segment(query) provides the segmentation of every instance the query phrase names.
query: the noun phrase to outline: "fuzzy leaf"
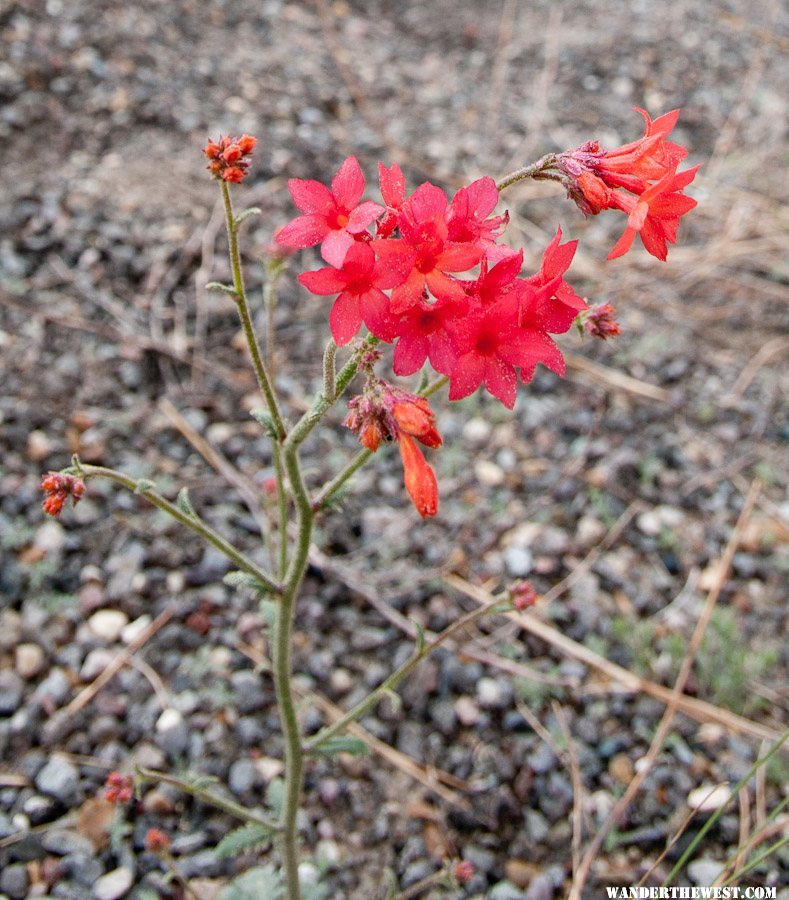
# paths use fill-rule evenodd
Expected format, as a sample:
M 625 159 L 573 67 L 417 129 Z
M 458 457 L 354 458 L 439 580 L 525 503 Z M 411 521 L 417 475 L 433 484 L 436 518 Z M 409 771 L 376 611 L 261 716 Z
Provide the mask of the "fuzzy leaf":
M 346 736 L 335 736 L 326 741 L 314 749 L 313 753 L 317 755 L 333 756 L 339 753 L 349 753 L 355 755 L 363 755 L 369 753 L 369 749 L 365 743 L 357 738 Z
M 222 581 L 231 588 L 246 588 L 258 593 L 270 593 L 269 588 L 261 581 L 248 573 L 238 570 L 234 570 L 225 574 Z
M 216 282 L 210 282 L 205 285 L 206 290 L 224 293 L 236 299 L 239 295 L 233 286 Z
M 134 492 L 136 494 L 143 494 L 151 490 L 155 489 L 156 486 L 154 482 L 148 479 L 142 478 L 137 480 Z
M 179 492 L 177 499 L 177 505 L 181 512 L 190 517 L 197 519 L 198 516 L 192 505 L 187 487 L 183 487 Z
M 221 859 L 232 857 L 269 841 L 274 834 L 274 830 L 258 823 L 250 823 L 229 833 L 222 838 L 214 849 L 215 855 Z
M 269 783 L 266 792 L 266 798 L 269 808 L 276 818 L 281 812 L 284 799 L 284 794 L 285 784 L 283 778 L 273 778 Z
M 250 415 L 261 425 L 268 436 L 276 439 L 277 435 L 276 428 L 272 419 L 268 412 L 262 409 L 257 408 L 250 411 Z
M 236 215 L 234 224 L 236 229 L 246 220 L 253 216 L 262 214 L 260 208 L 256 207 L 251 207 L 244 210 L 237 216 Z
M 235 878 L 221 890 L 217 896 L 217 900 L 263 900 L 281 900 L 284 896 L 284 890 L 280 876 L 272 865 L 266 865 L 250 869 L 241 875 Z

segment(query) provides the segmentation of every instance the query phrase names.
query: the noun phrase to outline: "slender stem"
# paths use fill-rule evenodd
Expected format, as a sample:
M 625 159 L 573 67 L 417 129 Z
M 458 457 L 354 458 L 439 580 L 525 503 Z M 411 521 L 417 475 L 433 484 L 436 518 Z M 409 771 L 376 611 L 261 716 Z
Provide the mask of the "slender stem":
M 266 365 L 273 384 L 275 380 L 275 331 L 274 316 L 277 303 L 277 277 L 271 265 L 266 266 L 266 280 L 263 287 L 263 299 L 266 316 L 266 332 L 265 339 Z
M 330 403 L 334 402 L 336 389 L 336 379 L 335 362 L 337 346 L 333 339 L 330 339 L 325 348 L 323 359 L 323 368 L 324 386 L 323 397 Z
M 496 182 L 496 187 L 499 192 L 520 181 L 529 178 L 540 180 L 552 180 L 561 181 L 561 176 L 557 173 L 549 171 L 555 165 L 557 158 L 556 154 L 550 153 L 530 165 L 522 167 L 504 176 Z
M 160 771 L 144 768 L 138 768 L 138 773 L 143 780 L 167 783 L 196 798 L 228 813 L 241 820 L 260 825 L 277 833 L 281 829 L 277 823 L 228 798 L 223 797 L 187 781 Z
M 441 376 L 426 386 L 423 390 L 419 392 L 421 396 L 426 398 L 431 396 L 438 391 L 449 382 L 449 378 L 446 376 Z
M 278 578 L 284 579 L 287 567 L 287 549 L 288 499 L 285 489 L 285 481 L 281 447 L 278 443 L 272 441 L 273 457 L 275 471 L 277 495 L 278 519 L 278 547 L 279 551 L 278 568 Z
M 238 226 L 234 216 L 228 184 L 222 180 L 220 184 L 225 212 L 229 249 L 236 303 L 250 353 L 258 383 L 263 394 L 279 440 L 284 438 L 286 430 L 269 375 L 262 357 L 255 333 L 246 296 L 238 244 Z
M 365 449 L 359 451 L 345 467 L 329 482 L 325 484 L 312 501 L 312 508 L 316 513 L 326 507 L 349 479 L 363 466 L 372 455 L 372 451 Z
M 430 642 L 418 648 L 407 661 L 396 670 L 380 685 L 337 721 L 324 728 L 305 743 L 305 750 L 310 753 L 343 730 L 351 723 L 362 717 L 376 705 L 383 696 L 393 691 L 405 677 L 409 675 L 420 662 L 448 640 L 469 625 L 492 612 L 508 607 L 509 603 L 496 601 L 487 605 L 475 609 L 458 619 Z
M 84 464 L 80 462 L 78 468 L 80 474 L 86 477 L 101 477 L 109 479 L 133 492 L 138 494 L 177 521 L 196 533 L 226 556 L 240 569 L 259 581 L 274 594 L 279 594 L 284 587 L 256 565 L 247 557 L 199 518 L 185 513 L 150 487 L 120 472 L 109 468 Z
M 774 843 L 748 862 L 724 882 L 720 887 L 727 887 L 735 881 L 741 879 L 743 876 L 756 867 L 771 855 L 779 850 L 789 842 L 789 837 L 784 837 Z

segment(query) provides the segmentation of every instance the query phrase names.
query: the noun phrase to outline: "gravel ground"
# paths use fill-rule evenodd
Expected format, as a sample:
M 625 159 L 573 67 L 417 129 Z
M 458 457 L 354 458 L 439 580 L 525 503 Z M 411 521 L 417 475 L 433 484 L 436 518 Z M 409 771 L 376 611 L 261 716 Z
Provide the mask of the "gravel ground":
M 376 160 L 400 160 L 412 184 L 428 178 L 450 189 L 481 174 L 501 174 L 544 153 L 597 137 L 612 147 L 641 133 L 633 104 L 658 113 L 681 105 L 679 139 L 705 167 L 690 192 L 699 200 L 665 266 L 638 250 L 612 265 L 602 263 L 621 222 L 584 220 L 550 185 L 512 190 L 510 240 L 535 264 L 557 225 L 582 241 L 570 280 L 588 298 L 618 306 L 624 334 L 602 346 L 567 335 L 562 345 L 577 357 L 566 381 L 542 369 L 511 415 L 487 397 L 437 405 L 445 447 L 435 457 L 442 493 L 440 516 L 421 524 L 405 500 L 395 453 L 360 472 L 341 512 L 326 516 L 299 609 L 296 662 L 301 684 L 345 708 L 407 657 L 413 643 L 395 624 L 398 612 L 438 631 L 474 604 L 443 581 L 448 571 L 493 590 L 526 575 L 545 593 L 594 555 L 563 592 L 534 612 L 577 642 L 653 681 L 670 686 L 752 481 L 762 485 L 690 680 L 688 692 L 778 732 L 786 726 L 786 402 L 785 177 L 786 21 L 773 6 L 682 0 L 676 3 L 358 2 L 114 3 L 91 0 L 26 1 L 0 7 L 0 124 L 9 199 L 0 209 L 0 760 L 0 897 L 183 897 L 142 842 L 151 825 L 172 833 L 175 865 L 199 897 L 211 900 L 234 873 L 267 860 L 265 851 L 219 861 L 211 850 L 231 820 L 165 786 L 147 790 L 109 840 L 101 787 L 108 771 L 142 765 L 217 775 L 237 799 L 253 804 L 277 775 L 280 748 L 272 685 L 253 668 L 265 645 L 265 623 L 252 599 L 221 584 L 227 563 L 134 497 L 97 481 L 77 508 L 45 522 L 37 486 L 40 472 L 65 466 L 71 454 L 151 479 L 170 496 L 184 483 L 205 519 L 265 562 L 249 510 L 184 437 L 186 426 L 202 434 L 254 485 L 271 475 L 271 455 L 248 409 L 258 404 L 231 305 L 201 285 L 227 276 L 220 214 L 198 150 L 208 133 L 249 131 L 262 139 L 244 197 L 264 210 L 245 235 L 251 294 L 260 297 L 259 253 L 292 212 L 284 181 L 290 176 L 328 178 L 351 152 L 372 177 Z M 596 832 L 649 746 L 664 705 L 645 694 L 624 691 L 597 671 L 501 619 L 482 626 L 466 656 L 440 651 L 404 685 L 402 706 L 384 703 L 362 723 L 370 734 L 445 780 L 439 794 L 377 754 L 309 764 L 304 841 L 334 898 L 383 898 L 389 871 L 403 890 L 438 869 L 443 858 L 467 858 L 477 871 L 461 896 L 535 900 L 565 896 L 572 878 L 574 785 L 562 734 L 567 729 L 580 781 L 584 841 Z M 586 896 L 600 897 L 603 884 L 633 884 L 649 869 L 699 794 L 745 773 L 764 744 L 750 735 L 680 715 L 653 772 L 594 865 Z M 276 322 L 278 383 L 289 411 L 297 414 L 320 384 L 320 348 L 328 335 L 325 303 L 299 292 L 292 276 L 284 281 Z M 709 884 L 739 843 L 743 814 L 753 829 L 786 790 L 786 766 L 779 761 L 767 769 L 746 813 L 731 806 L 701 844 L 684 883 Z M 328 428 L 305 445 L 311 482 L 335 472 L 355 449 L 350 433 Z M 153 619 L 168 610 L 172 617 L 86 706 L 68 706 Z M 785 885 L 789 860 L 777 854 L 742 883 Z M 658 869 L 665 874 L 709 813 L 702 811 Z M 660 389 L 646 397 L 616 382 L 617 372 Z M 319 727 L 320 712 L 305 704 L 304 725 Z

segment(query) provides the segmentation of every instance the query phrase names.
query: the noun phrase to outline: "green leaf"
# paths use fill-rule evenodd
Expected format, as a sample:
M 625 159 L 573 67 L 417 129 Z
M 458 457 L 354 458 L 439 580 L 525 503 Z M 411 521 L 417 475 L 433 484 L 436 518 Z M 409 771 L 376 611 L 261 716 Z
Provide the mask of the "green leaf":
M 269 628 L 273 628 L 275 624 L 277 609 L 277 605 L 273 602 L 266 599 L 261 599 L 259 606 L 259 611 L 265 622 Z
M 264 583 L 254 576 L 246 572 L 239 570 L 234 570 L 225 574 L 223 578 L 223 582 L 230 587 L 238 589 L 241 588 L 246 588 L 260 594 L 266 594 L 270 593 L 269 587 Z
M 336 736 L 327 740 L 314 749 L 312 752 L 317 755 L 331 756 L 341 753 L 349 753 L 355 755 L 363 755 L 369 753 L 369 749 L 365 743 L 357 738 L 349 736 Z
M 267 411 L 259 408 L 250 410 L 250 414 L 263 428 L 269 437 L 276 439 L 277 437 L 277 431 L 273 420 Z
M 179 492 L 177 498 L 177 505 L 181 512 L 190 517 L 195 519 L 199 518 L 190 500 L 188 489 L 187 487 L 183 487 Z
M 236 229 L 245 221 L 251 217 L 257 215 L 261 215 L 262 213 L 261 209 L 256 207 L 251 207 L 242 211 L 239 215 L 235 217 L 234 224 Z
M 268 806 L 276 818 L 280 815 L 284 801 L 284 796 L 285 784 L 283 778 L 273 778 L 269 783 L 266 792 L 266 798 Z
M 205 285 L 206 290 L 214 292 L 219 292 L 224 293 L 230 296 L 234 299 L 237 299 L 238 293 L 232 285 L 223 284 L 218 282 L 210 282 Z
M 272 900 L 284 900 L 284 890 L 280 876 L 271 864 L 250 869 L 241 875 L 235 878 L 221 890 L 217 896 L 217 900 Z
M 413 622 L 416 632 L 416 645 L 417 653 L 421 653 L 424 649 L 426 644 L 425 635 L 425 630 L 422 624 L 415 620 L 410 620 Z
M 136 494 L 144 494 L 148 491 L 155 489 L 156 486 L 154 482 L 148 479 L 142 478 L 137 480 L 134 492 Z
M 219 781 L 218 777 L 203 774 L 191 775 L 191 774 L 184 780 L 187 780 L 191 786 L 197 790 L 204 791 L 211 787 L 216 785 Z
M 273 829 L 258 823 L 251 823 L 235 830 L 224 836 L 215 847 L 214 854 L 220 859 L 232 857 L 269 841 L 275 833 Z

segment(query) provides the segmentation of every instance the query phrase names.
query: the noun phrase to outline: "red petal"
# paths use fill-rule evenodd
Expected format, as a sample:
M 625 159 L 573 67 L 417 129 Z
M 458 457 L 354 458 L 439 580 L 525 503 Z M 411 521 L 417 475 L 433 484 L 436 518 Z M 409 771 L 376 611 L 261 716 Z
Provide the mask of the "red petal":
M 338 347 L 346 344 L 357 334 L 362 322 L 359 307 L 359 298 L 355 295 L 342 292 L 333 304 L 330 315 L 330 325 L 333 337 Z
M 352 156 L 345 160 L 332 180 L 332 192 L 339 206 L 347 210 L 351 210 L 359 204 L 365 187 L 365 180 L 359 164 L 356 158 Z
M 446 196 L 443 190 L 429 182 L 425 182 L 417 188 L 414 192 L 403 204 L 403 208 L 412 219 L 417 222 L 424 222 L 433 218 L 442 217 L 448 204 Z
M 321 296 L 327 296 L 338 293 L 345 288 L 347 279 L 341 271 L 332 267 L 324 267 L 318 270 L 305 272 L 298 276 L 298 281 L 312 293 Z
M 609 253 L 607 257 L 610 260 L 622 256 L 631 248 L 636 232 L 632 227 L 627 227 L 623 234 Z
M 478 264 L 483 255 L 483 251 L 478 247 L 471 244 L 446 242 L 442 252 L 436 261 L 436 267 L 446 272 L 464 272 Z
M 360 311 L 364 322 L 369 331 L 381 340 L 390 343 L 396 338 L 399 319 L 391 314 L 389 310 L 389 300 L 383 292 L 374 288 L 359 296 Z
M 456 362 L 451 372 L 449 400 L 458 400 L 470 395 L 480 386 L 485 376 L 485 361 L 474 352 L 469 352 L 460 357 Z
M 650 254 L 663 261 L 667 260 L 667 250 L 666 237 L 659 220 L 649 217 L 645 222 L 640 232 L 641 239 L 645 248 Z
M 467 297 L 462 283 L 454 280 L 449 276 L 439 271 L 435 270 L 424 276 L 419 276 L 424 278 L 430 290 L 436 298 L 449 301 L 454 300 L 463 300 Z
M 424 459 L 423 455 L 414 441 L 409 435 L 401 434 L 399 438 L 399 446 L 404 469 L 404 483 L 415 507 L 422 517 L 435 515 L 438 507 L 438 487 L 434 472 Z
M 301 249 L 313 246 L 323 240 L 328 232 L 328 227 L 323 217 L 315 215 L 305 215 L 296 218 L 287 224 L 278 231 L 276 237 L 276 243 Z
M 428 354 L 429 346 L 427 338 L 420 334 L 404 334 L 395 346 L 393 356 L 393 372 L 399 376 L 407 376 L 415 373 L 423 366 Z
M 365 201 L 352 210 L 349 216 L 348 222 L 346 226 L 347 230 L 353 234 L 357 234 L 363 231 L 374 221 L 385 212 L 385 208 L 372 201 Z
M 509 409 L 514 408 L 517 392 L 517 375 L 513 366 L 496 356 L 491 356 L 488 360 L 485 372 L 485 387 L 492 395 L 498 399 Z
M 288 181 L 288 187 L 296 207 L 305 213 L 310 214 L 327 215 L 335 209 L 335 201 L 329 189 L 318 181 L 293 178 Z
M 402 204 L 405 197 L 405 179 L 402 171 L 399 166 L 394 162 L 389 170 L 380 162 L 378 163 L 379 179 L 379 183 L 382 197 L 386 205 L 397 210 Z
M 333 266 L 338 268 L 343 265 L 346 255 L 351 247 L 356 243 L 353 236 L 343 229 L 328 231 L 323 241 L 321 247 L 321 254 L 324 260 Z

